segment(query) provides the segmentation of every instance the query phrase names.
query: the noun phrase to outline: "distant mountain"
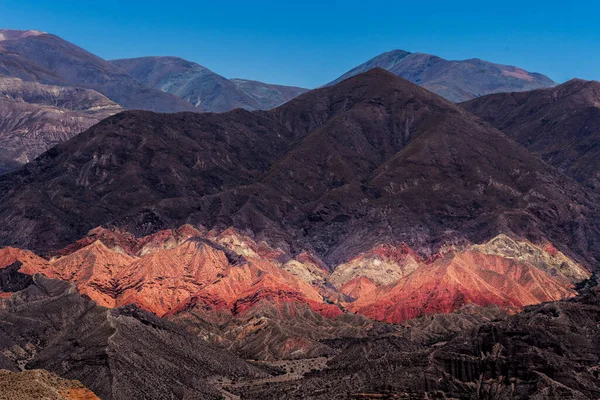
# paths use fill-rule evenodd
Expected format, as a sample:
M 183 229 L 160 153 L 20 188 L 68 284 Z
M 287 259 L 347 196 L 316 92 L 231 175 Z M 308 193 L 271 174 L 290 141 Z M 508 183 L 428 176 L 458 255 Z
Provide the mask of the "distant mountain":
M 113 60 L 111 62 L 134 77 L 147 87 L 173 94 L 189 102 L 202 111 L 219 112 L 229 111 L 236 108 L 243 108 L 249 110 L 270 109 L 280 105 L 308 90 L 300 88 L 266 84 L 261 82 L 241 80 L 229 80 L 198 64 L 176 57 L 144 57 L 140 58 Z
M 600 193 L 600 82 L 575 79 L 553 88 L 521 93 L 505 93 L 486 96 L 461 104 L 462 107 L 487 121 L 557 168 Z
M 454 102 L 459 102 L 468 100 L 491 93 L 521 91 L 550 87 L 556 85 L 550 78 L 538 73 L 531 73 L 517 67 L 497 64 L 477 59 L 461 60 L 463 61 L 446 60 L 437 56 L 419 53 L 411 53 L 401 50 L 394 50 L 380 55 L 354 68 L 329 84 L 331 85 L 376 67 L 385 69 L 397 75 L 421 86 Z
M 271 109 L 283 104 L 308 91 L 307 89 L 291 86 L 287 86 L 263 83 L 258 81 L 239 79 L 230 79 L 238 88 L 249 96 L 253 98 L 258 105 L 257 109 L 266 110 Z
M 132 77 L 106 61 L 56 36 L 38 31 L 0 30 L 0 135 L 3 145 L 0 151 L 0 174 L 9 172 L 32 160 L 52 146 L 72 137 L 88 128 L 102 119 L 126 108 L 139 108 L 165 112 L 196 110 L 190 104 L 174 96 L 144 87 Z
M 123 110 L 120 106 L 94 90 L 62 86 L 49 85 L 13 78 L 0 77 L 0 139 L 2 143 L 0 150 L 0 174 L 11 171 L 30 161 L 54 145 L 68 139 L 85 130 L 102 119 Z
M 200 111 L 224 112 L 237 108 L 252 110 L 271 109 L 292 99 L 307 90 L 299 88 L 267 84 L 248 80 L 229 80 L 197 64 L 173 57 L 154 57 L 108 62 L 85 50 L 56 36 L 36 30 L 25 31 L 0 29 L 0 137 L 4 144 L 0 152 L 0 174 L 15 170 L 52 146 L 79 133 L 108 116 L 125 109 L 141 109 L 159 112 Z
M 194 109 L 189 104 L 176 97 L 160 91 L 145 88 L 135 79 L 119 68 L 91 53 L 54 35 L 36 31 L 26 31 L 18 34 L 13 31 L 0 30 L 0 34 L 4 35 L 5 39 L 0 42 L 0 53 L 5 57 L 12 60 L 12 64 L 4 63 L 4 76 L 19 77 L 25 80 L 31 80 L 30 66 L 34 64 L 37 68 L 36 76 L 43 78 L 33 80 L 42 83 L 80 87 L 96 90 L 123 107 L 131 109 L 145 109 L 160 112 L 174 112 Z M 22 59 L 27 60 L 27 65 L 18 62 Z

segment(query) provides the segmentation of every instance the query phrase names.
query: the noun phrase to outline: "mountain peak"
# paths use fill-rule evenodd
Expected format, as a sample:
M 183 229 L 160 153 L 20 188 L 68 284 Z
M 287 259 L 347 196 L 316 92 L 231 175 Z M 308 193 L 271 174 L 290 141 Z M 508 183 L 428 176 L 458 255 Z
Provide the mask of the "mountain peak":
M 453 102 L 464 101 L 491 93 L 521 91 L 554 86 L 555 82 L 541 74 L 528 72 L 518 67 L 496 64 L 475 58 L 464 60 L 446 60 L 434 55 L 422 53 L 411 53 L 401 50 L 394 50 L 382 54 L 356 67 L 327 85 L 333 85 L 350 77 L 369 70 L 375 67 L 380 67 L 438 94 Z M 477 79 L 471 79 L 476 73 Z
M 373 79 L 394 80 L 400 80 L 409 82 L 403 79 L 381 67 L 375 67 L 367 71 L 359 74 L 351 78 L 356 78 L 356 80 L 367 79 Z
M 242 80 L 230 80 L 197 63 L 177 57 L 169 56 L 162 57 L 158 56 L 115 60 L 109 61 L 138 80 L 145 86 L 154 89 L 173 94 L 195 106 L 199 111 L 212 112 L 224 112 L 239 108 L 250 110 L 264 110 L 273 108 L 290 100 L 305 91 L 304 89 L 284 86 L 272 85 L 256 81 Z
M 387 59 L 395 58 L 400 59 L 414 53 L 399 49 L 395 49 L 390 51 L 383 53 L 378 56 L 374 57 L 374 59 L 377 58 L 389 58 Z
M 36 30 L 20 30 L 4 29 L 0 29 L 0 41 L 21 39 L 32 36 L 37 36 L 42 35 L 47 33 Z

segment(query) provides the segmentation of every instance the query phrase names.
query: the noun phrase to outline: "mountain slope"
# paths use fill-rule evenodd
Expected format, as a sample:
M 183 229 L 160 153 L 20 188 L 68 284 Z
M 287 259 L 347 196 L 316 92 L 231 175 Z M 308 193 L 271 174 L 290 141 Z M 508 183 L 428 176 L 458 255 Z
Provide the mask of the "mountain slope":
M 271 109 L 288 101 L 306 91 L 305 89 L 265 84 L 261 82 L 238 80 L 229 80 L 198 64 L 175 57 L 145 57 L 141 58 L 114 60 L 110 62 L 122 69 L 134 77 L 147 87 L 173 94 L 189 102 L 202 111 L 219 112 L 227 111 L 237 108 L 243 108 L 248 110 Z
M 122 110 L 121 106 L 129 108 L 139 108 L 170 112 L 195 109 L 186 102 L 174 96 L 145 88 L 131 76 L 98 57 L 53 35 L 37 31 L 0 30 L 0 134 L 3 144 L 0 154 L 0 174 L 12 171 L 33 159 L 52 146 L 76 135 L 108 116 Z
M 189 222 L 222 229 L 232 226 L 253 231 L 259 239 L 293 252 L 309 249 L 324 257 L 329 265 L 340 263 L 379 244 L 405 242 L 421 255 L 433 255 L 444 245 L 485 242 L 503 232 L 538 243 L 548 241 L 564 252 L 592 266 L 598 251 L 598 197 L 546 165 L 506 137 L 463 110 L 421 88 L 382 70 L 375 70 L 328 88 L 312 91 L 270 112 L 251 113 L 240 110 L 224 114 L 192 114 L 160 115 L 142 112 L 130 112 L 111 117 L 75 138 L 56 147 L 18 173 L 0 179 L 0 220 L 6 221 L 0 231 L 2 243 L 48 251 L 69 244 L 99 225 L 116 225 L 140 235 Z
M 41 32 L 33 34 L 23 33 L 19 35 L 12 31 L 0 30 L 4 38 L 0 43 L 0 54 L 2 54 L 2 67 L 0 71 L 4 76 L 21 78 L 47 84 L 73 86 L 96 90 L 123 107 L 133 109 L 147 109 L 160 112 L 173 112 L 194 109 L 188 103 L 174 96 L 155 90 L 144 88 L 139 82 L 117 67 L 87 51 L 54 35 Z
M 516 67 L 496 64 L 477 59 L 461 60 L 463 61 L 446 60 L 433 55 L 418 53 L 411 53 L 400 50 L 395 50 L 380 55 L 354 68 L 329 84 L 333 85 L 343 80 L 377 67 L 385 69 L 399 76 L 424 87 L 454 102 L 466 101 L 473 98 L 492 93 L 515 91 L 522 91 L 553 86 L 554 82 L 545 76 L 537 73 L 531 73 Z
M 223 397 L 219 389 L 208 380 L 214 378 L 259 377 L 267 375 L 228 352 L 214 348 L 192 335 L 187 334 L 176 326 L 132 306 L 113 310 L 109 310 L 78 294 L 70 284 L 36 275 L 31 285 L 7 299 L 1 300 L 0 347 L 9 358 L 24 365 L 29 369 L 45 369 L 68 379 L 77 379 L 103 399 L 110 400 L 137 398 L 190 398 L 217 399 Z
M 56 86 L 26 81 L 16 78 L 0 78 L 0 135 L 3 145 L 0 151 L 0 174 L 10 171 L 30 161 L 54 145 L 70 138 L 76 134 L 82 132 L 102 119 L 122 110 L 118 105 L 96 91 L 63 86 Z
M 77 381 L 73 381 L 62 379 L 44 370 L 34 370 L 18 372 L 0 371 L 0 400 L 23 399 L 67 400 L 99 400 L 99 398 Z
M 599 330 L 600 300 L 596 286 L 577 298 L 530 307 L 522 313 L 506 318 L 480 319 L 472 325 L 465 324 L 455 332 L 444 328 L 457 323 L 456 315 L 429 317 L 411 322 L 405 335 L 382 335 L 376 338 L 350 341 L 339 355 L 329 360 L 325 370 L 308 374 L 302 379 L 291 382 L 237 385 L 230 390 L 246 399 L 300 399 L 439 398 L 516 400 L 539 399 L 594 399 L 600 396 L 600 387 L 598 379 L 600 358 Z M 436 332 L 428 340 L 420 339 L 421 335 L 431 329 Z
M 257 81 L 241 79 L 231 79 L 230 81 L 236 85 L 238 89 L 254 99 L 258 104 L 258 110 L 269 110 L 285 103 L 308 91 L 307 89 L 291 86 L 278 85 L 265 83 Z
M 542 158 L 550 164 L 591 188 L 600 193 L 600 107 L 600 83 L 595 81 L 573 80 L 553 88 L 521 93 L 506 93 L 487 96 L 461 104 L 462 107 L 485 120 Z

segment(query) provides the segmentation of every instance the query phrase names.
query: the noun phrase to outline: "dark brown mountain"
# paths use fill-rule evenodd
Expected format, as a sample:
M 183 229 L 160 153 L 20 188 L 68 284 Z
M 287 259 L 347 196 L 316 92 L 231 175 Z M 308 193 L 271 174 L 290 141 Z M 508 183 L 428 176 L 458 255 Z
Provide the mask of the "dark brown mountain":
M 575 79 L 554 88 L 521 93 L 504 93 L 487 96 L 461 104 L 462 107 L 485 120 L 563 172 L 600 193 L 600 83 L 596 81 L 586 81 Z
M 173 94 L 189 102 L 202 111 L 219 112 L 229 111 L 239 107 L 249 110 L 267 110 L 280 105 L 307 91 L 301 88 L 266 84 L 261 82 L 242 80 L 229 80 L 198 64 L 176 57 L 143 57 L 141 58 L 112 60 L 112 63 L 127 72 L 147 87 Z
M 423 256 L 434 254 L 443 246 L 485 242 L 501 233 L 525 238 L 535 243 L 551 243 L 569 255 L 593 267 L 598 251 L 598 195 L 587 191 L 469 113 L 430 92 L 382 70 L 373 70 L 332 87 L 312 91 L 273 111 L 252 113 L 240 110 L 224 114 L 187 114 L 163 115 L 146 112 L 125 112 L 107 119 L 82 134 L 55 147 L 17 173 L 1 178 L 1 242 L 48 252 L 77 240 L 98 225 L 117 225 L 138 235 L 187 223 L 223 228 L 231 226 L 252 231 L 257 238 L 293 252 L 308 249 L 324 257 L 328 264 L 336 264 L 379 244 L 405 242 Z
M 268 375 L 226 351 L 208 345 L 199 338 L 185 333 L 181 328 L 133 306 L 111 310 L 98 306 L 88 298 L 80 295 L 71 284 L 35 275 L 31 284 L 8 299 L 0 299 L 0 347 L 7 358 L 29 369 L 44 369 L 55 373 L 64 378 L 78 380 L 104 400 L 111 400 L 139 398 L 158 399 L 223 399 L 221 391 L 212 381 L 217 379 L 260 378 Z
M 159 91 L 143 87 L 138 81 L 119 68 L 91 53 L 54 35 L 37 31 L 25 31 L 20 34 L 16 31 L 0 30 L 3 38 L 0 42 L 0 55 L 2 62 L 0 70 L 4 76 L 15 77 L 25 80 L 62 86 L 73 86 L 96 90 L 123 107 L 133 109 L 145 109 L 161 112 L 172 112 L 194 109 L 188 103 L 172 95 Z
M 434 55 L 394 50 L 380 55 L 356 67 L 329 84 L 336 84 L 343 80 L 377 67 L 385 69 L 399 76 L 428 89 L 454 102 L 466 101 L 490 93 L 522 91 L 550 87 L 556 85 L 550 78 L 538 73 L 531 73 L 517 67 L 491 63 L 480 59 L 456 60 L 446 60 Z

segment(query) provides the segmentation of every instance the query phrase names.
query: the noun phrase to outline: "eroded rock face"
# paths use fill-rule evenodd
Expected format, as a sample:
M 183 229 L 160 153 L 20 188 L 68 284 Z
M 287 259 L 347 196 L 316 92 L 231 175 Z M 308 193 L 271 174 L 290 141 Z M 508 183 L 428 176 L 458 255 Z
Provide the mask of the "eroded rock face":
M 4 400 L 25 399 L 66 400 L 100 400 L 97 396 L 78 381 L 72 380 L 66 380 L 44 370 L 35 370 L 19 372 L 11 372 L 4 370 L 0 370 L 0 399 Z
M 0 350 L 8 359 L 29 369 L 45 369 L 68 379 L 77 379 L 103 400 L 122 400 L 134 398 L 161 399 L 166 398 L 215 399 L 223 398 L 218 387 L 211 383 L 211 379 L 225 378 L 230 379 L 263 377 L 267 375 L 228 352 L 210 345 L 193 335 L 186 333 L 184 329 L 133 306 L 119 308 L 111 310 L 97 305 L 89 299 L 80 295 L 72 284 L 35 275 L 33 284 L 8 299 L 0 299 Z
M 363 277 L 379 285 L 384 285 L 396 282 L 412 273 L 420 266 L 423 261 L 417 254 L 405 245 L 399 247 L 387 245 L 378 246 L 367 253 L 354 258 L 346 263 L 337 266 L 332 274 L 329 281 L 338 288 L 353 280 Z
M 422 259 L 404 245 L 396 247 L 379 247 L 336 268 L 329 278 L 347 298 L 342 304 L 346 308 L 374 319 L 397 323 L 426 314 L 453 312 L 468 303 L 483 306 L 494 304 L 513 312 L 517 311 L 528 305 L 563 299 L 574 295 L 573 285 L 590 277 L 589 271 L 566 256 L 549 244 L 538 246 L 526 240 L 512 239 L 505 235 L 500 235 L 485 244 L 448 248 L 441 253 L 427 259 Z
M 424 260 L 404 244 L 380 246 L 329 271 L 329 267 L 311 253 L 303 252 L 294 258 L 283 250 L 271 247 L 267 242 L 232 228 L 219 232 L 186 225 L 174 230 L 167 230 L 139 238 L 121 230 L 98 228 L 91 231 L 88 236 L 61 250 L 49 261 L 28 252 L 8 247 L 0 251 L 0 268 L 22 263 L 20 275 L 39 273 L 75 283 L 80 292 L 103 306 L 116 307 L 132 304 L 183 324 L 188 331 L 249 358 L 266 359 L 315 357 L 336 354 L 336 349 L 322 342 L 343 336 L 357 338 L 371 336 L 385 328 L 373 320 L 398 323 L 422 316 L 453 312 L 469 306 L 496 306 L 505 311 L 516 312 L 528 305 L 574 296 L 573 283 L 582 279 L 566 278 L 570 270 L 589 278 L 587 270 L 546 244 L 540 247 L 526 241 L 501 237 L 481 245 L 447 248 L 444 252 Z M 12 276 L 12 268 L 5 268 L 1 273 Z M 515 251 L 525 249 L 521 258 Z M 388 271 L 398 271 L 397 276 Z
M 555 278 L 529 264 L 467 250 L 459 253 L 450 253 L 432 264 L 419 268 L 412 274 L 391 285 L 368 291 L 354 302 L 345 305 L 350 309 L 374 319 L 397 323 L 427 314 L 448 313 L 470 303 L 483 306 L 490 305 L 497 305 L 504 309 L 515 312 L 520 310 L 525 306 L 574 296 L 575 292 L 569 283 Z
M 527 241 L 512 239 L 506 235 L 500 235 L 482 245 L 476 245 L 472 247 L 475 251 L 487 254 L 497 255 L 505 258 L 523 261 L 530 264 L 552 276 L 561 278 L 565 278 L 572 283 L 577 283 L 590 277 L 590 272 L 585 268 L 572 260 L 549 243 L 542 246 L 537 246 Z
M 56 253 L 61 255 L 45 261 L 29 252 L 7 247 L 0 251 L 0 266 L 7 266 L 15 262 L 23 263 L 22 272 L 30 274 L 41 273 L 47 276 L 76 283 L 79 291 L 103 306 L 116 307 L 128 304 L 135 304 L 160 316 L 176 313 L 198 303 L 206 302 L 235 314 L 243 314 L 264 300 L 278 304 L 301 302 L 309 305 L 317 312 L 332 316 L 342 313 L 337 306 L 325 302 L 329 295 L 335 301 L 337 292 L 325 282 L 328 274 L 316 258 L 303 255 L 295 259 L 284 257 L 283 251 L 271 249 L 266 243 L 257 243 L 250 237 L 231 229 L 218 233 L 202 231 L 190 226 L 184 226 L 178 229 L 163 231 L 141 238 L 117 230 L 95 229 L 85 238 Z M 320 283 L 310 279 L 311 274 L 319 274 Z
M 475 321 L 474 326 L 467 323 L 453 333 L 447 330 L 436 338 L 429 335 L 431 326 L 455 325 L 459 321 L 467 321 L 454 314 L 414 320 L 407 330 L 408 335 L 388 335 L 375 338 L 350 341 L 338 356 L 329 361 L 326 370 L 310 374 L 298 381 L 240 386 L 233 391 L 247 399 L 309 398 L 314 399 L 415 398 L 466 399 L 479 398 L 499 400 L 510 399 L 594 399 L 600 396 L 599 374 L 600 358 L 599 336 L 600 308 L 597 287 L 576 298 L 529 307 L 520 314 L 498 319 L 486 317 Z M 429 331 L 427 340 L 418 332 Z M 446 320 L 433 323 L 439 317 Z

